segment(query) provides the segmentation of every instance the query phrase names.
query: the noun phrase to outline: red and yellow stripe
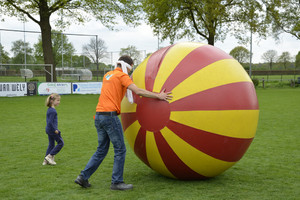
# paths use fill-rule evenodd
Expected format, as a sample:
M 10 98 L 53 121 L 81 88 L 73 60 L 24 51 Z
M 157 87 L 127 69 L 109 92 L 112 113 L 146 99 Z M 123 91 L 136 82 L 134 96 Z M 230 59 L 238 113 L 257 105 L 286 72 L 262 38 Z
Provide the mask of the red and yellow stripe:
M 255 136 L 259 113 L 259 109 L 255 89 L 249 76 L 237 61 L 227 54 L 213 46 L 196 43 L 180 43 L 159 50 L 147 58 L 134 72 L 132 76 L 134 83 L 139 87 L 155 92 L 160 92 L 164 89 L 172 92 L 173 99 L 168 102 L 134 96 L 135 104 L 131 104 L 124 98 L 122 102 L 121 117 L 125 136 L 137 156 L 149 167 L 165 176 L 181 179 L 202 179 L 220 174 L 240 160 L 248 148 Z

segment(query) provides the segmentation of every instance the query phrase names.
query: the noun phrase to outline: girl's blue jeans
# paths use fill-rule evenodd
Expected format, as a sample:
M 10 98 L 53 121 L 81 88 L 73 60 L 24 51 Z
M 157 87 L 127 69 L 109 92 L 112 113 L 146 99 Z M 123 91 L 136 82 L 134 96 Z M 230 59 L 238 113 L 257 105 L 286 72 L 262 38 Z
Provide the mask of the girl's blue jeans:
M 106 156 L 109 150 L 110 142 L 112 143 L 114 150 L 114 160 L 112 176 L 112 184 L 115 184 L 123 182 L 123 174 L 125 159 L 126 151 L 126 147 L 124 141 L 122 126 L 118 116 L 95 115 L 95 126 L 97 130 L 98 138 L 98 146 L 96 151 L 90 159 L 87 164 L 85 168 L 81 172 L 81 174 L 85 180 L 89 179 L 91 175 L 95 172 L 102 162 Z
M 55 155 L 61 150 L 64 145 L 64 142 L 61 136 L 61 133 L 57 134 L 53 133 L 54 134 L 47 134 L 48 136 L 49 143 L 46 153 L 46 157 L 49 153 L 51 155 Z M 55 140 L 57 143 L 56 147 L 55 145 Z

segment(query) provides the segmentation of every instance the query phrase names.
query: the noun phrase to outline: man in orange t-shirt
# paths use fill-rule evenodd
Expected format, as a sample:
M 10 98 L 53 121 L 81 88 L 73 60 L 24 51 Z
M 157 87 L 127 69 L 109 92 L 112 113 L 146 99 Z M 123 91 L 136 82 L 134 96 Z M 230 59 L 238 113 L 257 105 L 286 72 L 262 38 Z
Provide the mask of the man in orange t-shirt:
M 120 114 L 120 105 L 123 98 L 129 85 L 133 84 L 133 82 L 129 76 L 126 73 L 122 72 L 121 68 L 117 67 L 116 69 L 105 74 L 103 79 L 103 83 L 101 91 L 101 94 L 99 98 L 99 101 L 96 108 L 96 112 L 106 112 L 117 111 L 118 114 Z
M 110 142 L 112 142 L 114 149 L 114 162 L 112 175 L 111 188 L 113 190 L 127 190 L 133 188 L 132 184 L 125 184 L 123 180 L 123 175 L 126 151 L 123 134 L 123 131 L 120 120 L 118 116 L 120 113 L 121 102 L 127 91 L 128 100 L 132 102 L 132 96 L 131 91 L 140 96 L 151 98 L 155 98 L 167 101 L 172 99 L 171 92 L 162 91 L 161 93 L 154 93 L 137 87 L 133 82 L 127 73 L 127 71 L 132 71 L 133 61 L 129 56 L 125 55 L 120 57 L 116 67 L 113 71 L 110 71 L 104 75 L 101 93 L 96 109 L 95 121 L 95 125 L 98 135 L 98 146 L 96 151 L 90 159 L 85 168 L 81 172 L 74 182 L 85 188 L 86 188 L 91 186 L 88 180 L 92 174 L 96 171 L 106 156 L 109 149 Z

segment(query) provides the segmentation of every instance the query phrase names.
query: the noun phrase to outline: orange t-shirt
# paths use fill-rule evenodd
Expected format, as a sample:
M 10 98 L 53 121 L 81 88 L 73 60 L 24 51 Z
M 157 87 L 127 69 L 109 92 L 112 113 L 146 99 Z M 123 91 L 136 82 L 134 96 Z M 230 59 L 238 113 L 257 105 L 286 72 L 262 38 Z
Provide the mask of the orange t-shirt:
M 116 68 L 115 70 L 111 71 L 110 71 L 104 75 L 103 80 L 101 92 L 98 103 L 96 107 L 96 112 L 106 112 L 117 111 L 118 115 L 120 112 L 121 102 L 126 92 L 128 86 L 132 84 L 133 82 L 130 77 L 126 73 L 122 72 L 121 68 Z

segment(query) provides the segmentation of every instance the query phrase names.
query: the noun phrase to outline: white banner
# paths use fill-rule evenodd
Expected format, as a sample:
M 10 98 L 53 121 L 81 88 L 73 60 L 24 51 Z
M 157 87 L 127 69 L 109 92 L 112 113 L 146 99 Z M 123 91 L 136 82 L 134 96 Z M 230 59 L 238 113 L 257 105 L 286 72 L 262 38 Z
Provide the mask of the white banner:
M 72 90 L 73 94 L 100 94 L 102 86 L 102 82 L 77 82 L 72 84 Z
M 25 82 L 11 82 L 7 83 L 3 82 L 4 83 L 0 83 L 0 96 L 26 96 L 27 94 L 27 83 Z
M 38 94 L 41 95 L 50 95 L 51 93 L 66 94 L 71 94 L 71 83 L 59 82 L 61 83 L 53 83 L 47 82 L 45 83 L 40 83 L 38 86 Z

